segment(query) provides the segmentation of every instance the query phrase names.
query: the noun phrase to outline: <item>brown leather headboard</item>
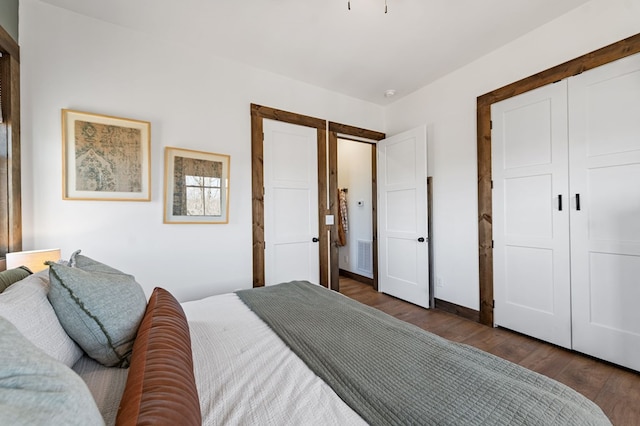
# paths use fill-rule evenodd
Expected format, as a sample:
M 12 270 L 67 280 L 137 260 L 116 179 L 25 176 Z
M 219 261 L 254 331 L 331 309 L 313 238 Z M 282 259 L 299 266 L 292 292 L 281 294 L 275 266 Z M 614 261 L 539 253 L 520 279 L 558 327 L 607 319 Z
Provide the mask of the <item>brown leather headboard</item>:
M 125 390 L 122 397 L 115 425 L 201 425 L 201 415 L 198 395 L 195 382 L 189 328 L 183 309 L 175 298 L 167 291 L 161 288 L 155 288 L 149 301 L 135 341 Z

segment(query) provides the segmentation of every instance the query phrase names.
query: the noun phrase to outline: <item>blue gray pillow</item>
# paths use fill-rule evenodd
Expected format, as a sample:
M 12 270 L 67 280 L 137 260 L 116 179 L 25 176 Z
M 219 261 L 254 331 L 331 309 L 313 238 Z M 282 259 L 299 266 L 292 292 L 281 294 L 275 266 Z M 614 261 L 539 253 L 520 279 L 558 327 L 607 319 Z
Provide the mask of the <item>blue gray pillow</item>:
M 80 255 L 78 251 L 72 255 L 69 266 L 57 263 L 49 263 L 50 287 L 48 297 L 60 322 L 67 333 L 91 358 L 108 367 L 128 367 L 132 349 L 139 325 L 146 308 L 146 297 L 143 290 L 132 275 L 127 274 L 85 256 Z
M 49 425 L 103 425 L 104 421 L 91 394 L 84 381 L 68 367 L 52 358 L 28 341 L 9 321 L 0 316 L 0 424 L 20 426 Z

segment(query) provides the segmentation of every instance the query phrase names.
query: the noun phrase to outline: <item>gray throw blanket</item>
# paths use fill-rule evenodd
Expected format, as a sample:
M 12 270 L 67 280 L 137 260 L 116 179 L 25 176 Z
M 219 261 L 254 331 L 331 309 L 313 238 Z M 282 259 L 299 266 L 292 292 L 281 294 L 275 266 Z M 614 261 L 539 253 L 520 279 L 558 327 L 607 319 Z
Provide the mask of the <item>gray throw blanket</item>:
M 567 386 L 510 362 L 469 346 L 449 341 L 322 287 L 303 282 L 293 282 L 263 288 L 237 291 L 239 298 L 279 335 L 287 345 L 354 410 L 371 425 L 611 425 L 598 406 Z

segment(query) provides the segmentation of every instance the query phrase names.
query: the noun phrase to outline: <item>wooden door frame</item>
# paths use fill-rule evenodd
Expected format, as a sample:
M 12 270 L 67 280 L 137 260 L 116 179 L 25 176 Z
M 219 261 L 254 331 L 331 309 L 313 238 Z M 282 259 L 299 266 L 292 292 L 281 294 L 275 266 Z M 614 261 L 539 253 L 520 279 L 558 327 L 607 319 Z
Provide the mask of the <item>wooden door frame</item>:
M 375 142 L 386 138 L 386 134 L 338 123 L 328 122 L 329 134 L 329 145 L 328 149 L 329 165 L 329 214 L 335 218 L 334 225 L 330 227 L 330 263 L 331 267 L 330 280 L 330 288 L 339 292 L 339 252 L 337 222 L 339 206 L 338 193 L 338 146 L 337 142 L 340 135 L 352 136 L 355 142 L 370 143 L 372 147 L 371 159 L 372 163 L 372 251 L 373 288 L 378 291 L 378 275 L 377 267 L 378 261 L 377 252 L 377 180 L 376 176 L 377 170 L 377 148 Z
M 479 261 L 480 322 L 486 325 L 492 326 L 494 316 L 493 299 L 493 284 L 492 187 L 491 128 L 491 105 L 495 103 L 552 83 L 614 61 L 640 52 L 640 33 L 521 80 L 477 97 L 477 154 Z
M 253 277 L 253 287 L 261 287 L 265 285 L 264 197 L 264 157 L 263 144 L 264 140 L 263 119 L 269 119 L 317 129 L 318 165 L 319 265 L 320 284 L 339 292 L 339 274 L 337 232 L 337 224 L 335 220 L 338 216 L 337 181 L 337 138 L 339 134 L 377 141 L 385 138 L 385 134 L 352 126 L 331 122 L 326 120 L 254 104 L 250 104 L 251 124 L 252 205 Z M 376 235 L 375 206 L 375 171 L 376 152 L 374 143 L 372 153 L 373 179 L 373 191 L 374 239 Z M 373 256 L 374 277 L 377 277 L 377 248 L 374 240 Z M 326 215 L 333 215 L 335 225 L 326 225 Z M 377 290 L 377 281 L 373 281 Z M 330 198 L 327 194 L 333 194 Z
M 318 197 L 318 213 L 319 219 L 323 219 L 327 211 L 326 205 L 327 195 L 327 177 L 325 171 L 327 166 L 326 129 L 326 121 L 321 119 L 258 105 L 251 103 L 250 110 L 251 114 L 252 190 L 253 277 L 253 287 L 261 287 L 265 285 L 265 272 L 264 209 L 264 157 L 263 144 L 264 140 L 263 125 L 264 118 L 317 129 Z M 327 227 L 324 220 L 319 220 L 319 270 L 320 284 L 325 287 L 329 286 L 328 267 L 328 249 Z
M 22 251 L 21 168 L 20 119 L 20 57 L 19 46 L 7 32 L 0 26 L 0 75 L 3 84 L 1 101 L 2 119 L 0 123 L 0 188 L 0 201 L 0 269 L 4 270 L 6 266 L 4 259 L 6 252 Z

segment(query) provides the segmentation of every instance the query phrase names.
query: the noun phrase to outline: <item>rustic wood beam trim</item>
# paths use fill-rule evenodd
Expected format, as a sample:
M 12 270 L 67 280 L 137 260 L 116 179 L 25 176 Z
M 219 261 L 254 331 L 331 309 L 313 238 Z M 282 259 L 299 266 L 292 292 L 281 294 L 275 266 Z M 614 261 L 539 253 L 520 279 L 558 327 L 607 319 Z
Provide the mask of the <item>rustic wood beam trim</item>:
M 9 92 L 10 96 L 9 103 L 10 105 L 8 127 L 7 159 L 8 163 L 7 173 L 9 206 L 8 210 L 9 232 L 9 252 L 22 251 L 22 232 L 21 185 L 21 130 L 20 118 L 21 114 L 20 109 L 20 64 L 16 57 L 11 55 L 9 59 L 10 88 Z
M 1 25 L 0 28 L 0 52 L 5 53 L 12 57 L 19 63 L 20 59 L 19 47 L 17 43 Z
M 329 250 L 331 277 L 330 289 L 339 292 L 340 288 L 339 281 L 339 255 L 338 232 L 339 209 L 338 192 L 338 152 L 337 133 L 330 130 L 328 143 L 329 175 L 329 207 L 328 205 L 329 214 L 334 216 L 334 225 L 328 226 L 330 232 L 331 238 Z
M 369 130 L 356 127 L 333 122 L 329 122 L 329 131 L 331 131 L 342 134 L 368 139 L 375 141 L 381 140 L 386 137 L 384 133 Z
M 464 318 L 475 322 L 479 322 L 479 312 L 475 310 L 465 307 L 446 301 L 435 298 L 435 308 L 446 312 L 451 313 Z
M 640 52 L 640 34 L 635 35 L 594 51 L 513 83 L 490 92 L 479 97 L 477 101 L 479 106 L 489 105 L 548 84 L 579 74 L 583 72 L 614 61 Z
M 0 51 L 3 55 L 0 59 L 0 78 L 3 82 L 2 105 L 3 122 L 0 126 L 1 138 L 0 136 L 2 160 L 0 167 L 2 175 L 1 179 L 3 191 L 2 204 L 0 208 L 1 223 L 0 240 L 0 256 L 4 256 L 6 252 L 22 250 L 22 233 L 21 182 L 20 107 L 20 61 L 19 46 L 7 32 L 0 25 Z
M 298 125 L 320 129 L 326 129 L 326 120 L 316 118 L 295 113 L 272 108 L 253 104 L 251 104 L 251 115 L 253 116 L 285 122 Z
M 325 217 L 328 213 L 329 207 L 327 204 L 327 135 L 325 128 L 317 130 L 317 149 L 318 171 L 318 207 L 319 229 L 319 236 L 320 275 L 319 273 L 320 284 L 325 287 L 329 287 L 329 244 L 330 244 L 328 231 L 332 225 L 326 225 Z
M 480 322 L 486 325 L 493 326 L 493 261 L 492 230 L 491 155 L 491 136 L 490 105 L 484 105 L 477 108 L 477 141 L 478 205 L 479 212 L 478 216 L 479 248 L 479 314 Z
M 264 173 L 263 136 L 263 121 L 262 117 L 252 114 L 251 119 L 252 180 L 252 235 L 253 243 L 252 247 L 253 257 L 253 287 L 263 287 L 265 284 L 265 263 L 264 222 Z
M 492 104 L 583 72 L 614 61 L 640 52 L 640 33 L 531 76 L 477 97 L 477 143 L 478 191 L 479 257 L 480 323 L 493 326 L 493 267 L 492 244 L 492 204 L 491 181 L 491 115 L 490 108 Z

